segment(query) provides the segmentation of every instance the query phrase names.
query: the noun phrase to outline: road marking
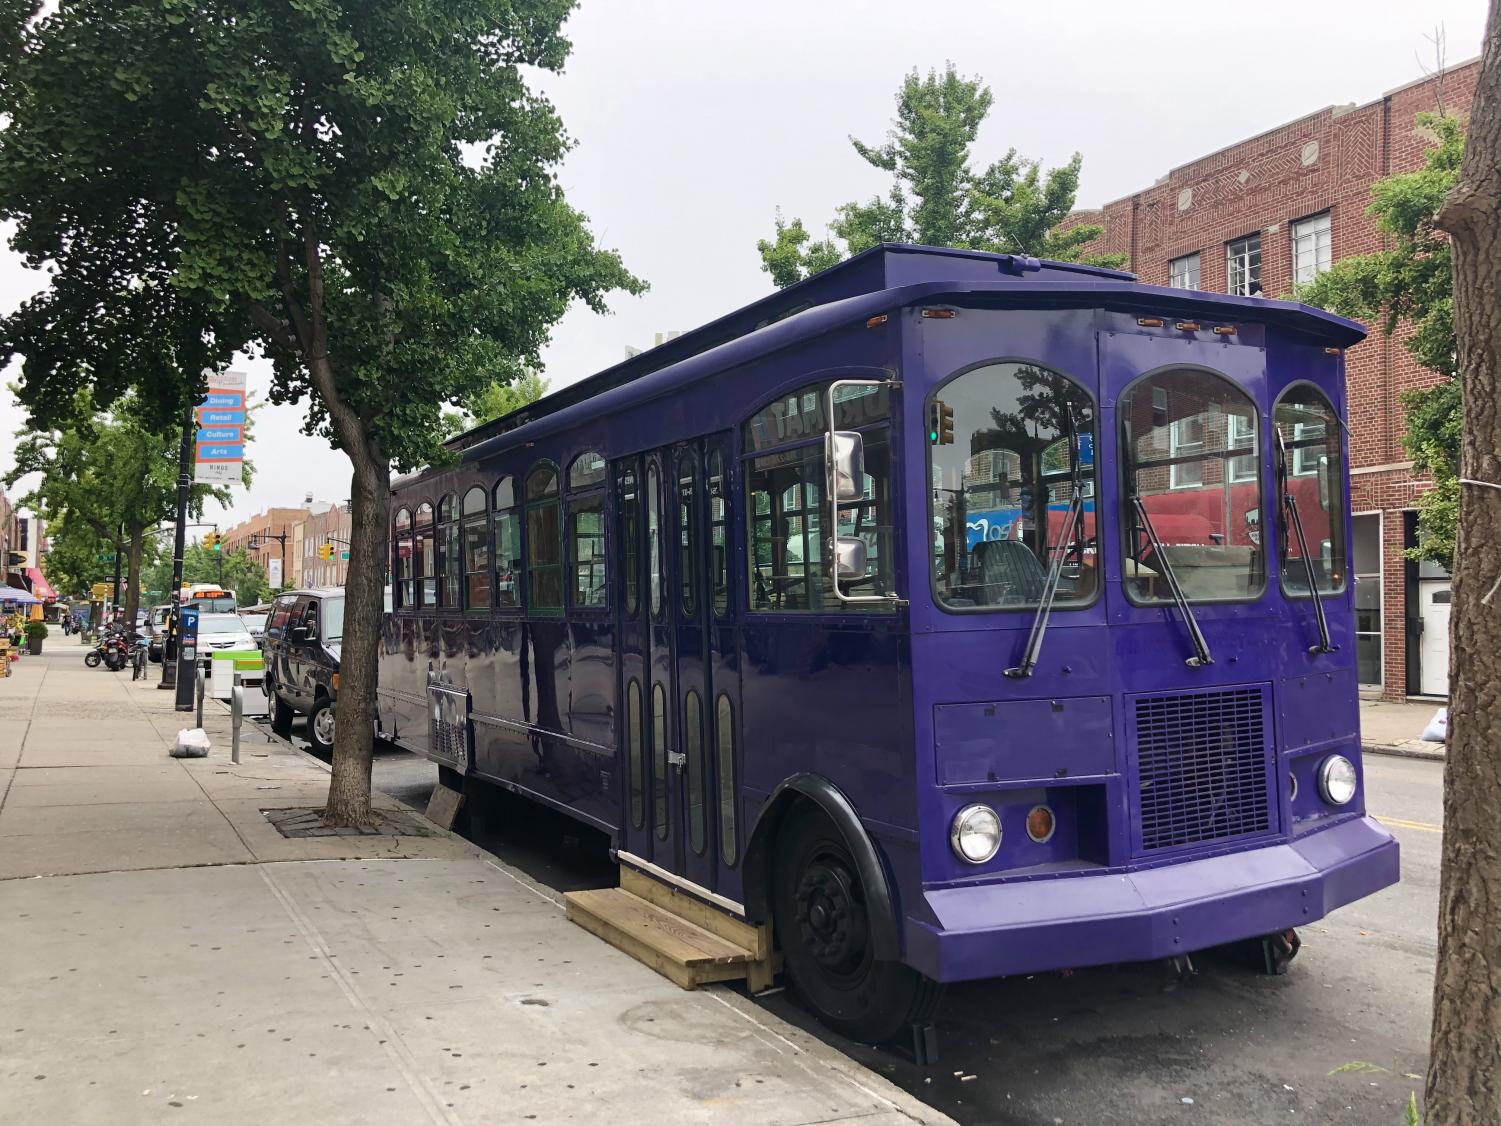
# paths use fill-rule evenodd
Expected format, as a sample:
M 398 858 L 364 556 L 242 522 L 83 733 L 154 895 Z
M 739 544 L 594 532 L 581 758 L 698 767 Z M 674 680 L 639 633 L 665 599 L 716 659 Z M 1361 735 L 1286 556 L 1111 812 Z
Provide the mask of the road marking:
M 1421 822 L 1408 820 L 1376 814 L 1376 819 L 1386 825 L 1397 827 L 1437 833 L 1443 833 L 1442 826 Z

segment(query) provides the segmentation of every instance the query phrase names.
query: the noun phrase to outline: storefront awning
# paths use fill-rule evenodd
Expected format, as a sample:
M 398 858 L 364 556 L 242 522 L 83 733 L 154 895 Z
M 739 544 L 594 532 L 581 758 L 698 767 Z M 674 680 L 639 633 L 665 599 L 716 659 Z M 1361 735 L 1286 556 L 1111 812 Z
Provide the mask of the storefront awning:
M 26 576 L 29 581 L 32 592 L 36 597 L 49 602 L 57 600 L 57 592 L 48 584 L 39 568 L 32 567 L 27 569 Z

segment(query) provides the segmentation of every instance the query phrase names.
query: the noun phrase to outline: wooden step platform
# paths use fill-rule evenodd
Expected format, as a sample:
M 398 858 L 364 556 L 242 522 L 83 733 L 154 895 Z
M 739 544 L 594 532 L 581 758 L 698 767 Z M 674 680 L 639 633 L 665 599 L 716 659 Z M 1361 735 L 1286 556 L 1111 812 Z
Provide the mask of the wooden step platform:
M 744 978 L 753 993 L 770 987 L 776 970 L 769 925 L 753 926 L 624 864 L 621 868 L 621 887 L 565 893 L 566 917 L 685 988 L 691 990 L 702 984 Z

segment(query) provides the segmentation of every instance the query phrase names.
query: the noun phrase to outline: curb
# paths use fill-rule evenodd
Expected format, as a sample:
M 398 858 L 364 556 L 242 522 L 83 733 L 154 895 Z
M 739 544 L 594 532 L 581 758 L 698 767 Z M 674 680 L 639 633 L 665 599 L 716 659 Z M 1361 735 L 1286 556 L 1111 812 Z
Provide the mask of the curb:
M 1431 744 L 1437 749 L 1429 750 L 1422 747 L 1399 744 L 1362 744 L 1362 754 L 1441 762 L 1445 761 L 1445 752 L 1442 744 Z

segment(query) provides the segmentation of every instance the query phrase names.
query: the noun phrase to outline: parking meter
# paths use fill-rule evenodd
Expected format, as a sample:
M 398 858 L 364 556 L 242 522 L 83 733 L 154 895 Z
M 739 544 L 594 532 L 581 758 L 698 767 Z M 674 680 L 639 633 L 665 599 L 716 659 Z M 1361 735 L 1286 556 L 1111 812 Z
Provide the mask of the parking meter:
M 194 711 L 196 682 L 195 669 L 198 660 L 197 647 L 199 612 L 198 607 L 183 607 L 178 610 L 177 671 L 175 690 L 175 711 Z

